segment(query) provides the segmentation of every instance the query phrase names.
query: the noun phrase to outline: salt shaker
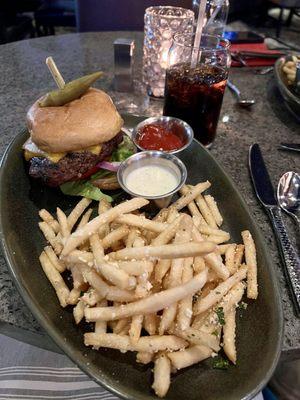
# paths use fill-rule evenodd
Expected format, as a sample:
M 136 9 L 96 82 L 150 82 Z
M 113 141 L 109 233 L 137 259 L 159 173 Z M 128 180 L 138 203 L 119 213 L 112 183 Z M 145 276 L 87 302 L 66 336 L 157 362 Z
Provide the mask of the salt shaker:
M 135 44 L 133 39 L 118 38 L 114 42 L 114 75 L 115 73 L 114 82 L 114 87 L 116 91 L 121 92 L 131 92 L 133 89 L 133 79 L 132 74 L 133 60 L 133 56 Z

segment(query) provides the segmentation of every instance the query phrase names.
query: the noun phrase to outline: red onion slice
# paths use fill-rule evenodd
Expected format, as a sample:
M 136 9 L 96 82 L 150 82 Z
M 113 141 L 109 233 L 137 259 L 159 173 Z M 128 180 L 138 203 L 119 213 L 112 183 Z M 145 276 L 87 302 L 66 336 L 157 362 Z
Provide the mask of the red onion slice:
M 103 161 L 98 164 L 97 163 L 97 167 L 108 170 L 113 172 L 117 172 L 118 169 L 121 163 L 119 162 L 113 162 Z

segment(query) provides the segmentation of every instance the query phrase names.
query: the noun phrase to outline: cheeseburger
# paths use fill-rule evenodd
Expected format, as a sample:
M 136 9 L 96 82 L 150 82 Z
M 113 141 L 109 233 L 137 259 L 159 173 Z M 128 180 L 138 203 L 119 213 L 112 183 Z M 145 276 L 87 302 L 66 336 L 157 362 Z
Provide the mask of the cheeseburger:
M 123 121 L 116 109 L 110 97 L 102 91 L 94 88 L 89 88 L 83 95 L 63 105 L 57 106 L 41 106 L 41 99 L 37 100 L 31 107 L 27 114 L 27 125 L 30 133 L 30 137 L 23 146 L 25 159 L 29 162 L 29 175 L 40 180 L 46 185 L 53 187 L 61 186 L 69 182 L 84 181 L 97 172 L 102 161 L 111 161 L 111 157 L 123 140 L 121 129 L 123 125 Z

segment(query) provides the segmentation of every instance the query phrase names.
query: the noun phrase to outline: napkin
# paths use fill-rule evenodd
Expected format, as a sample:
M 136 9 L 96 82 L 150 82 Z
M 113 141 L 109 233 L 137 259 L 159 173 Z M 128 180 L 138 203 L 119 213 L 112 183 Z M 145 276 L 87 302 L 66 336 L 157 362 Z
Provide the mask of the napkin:
M 239 52 L 243 51 L 259 53 L 268 54 L 276 54 L 280 53 L 276 50 L 268 50 L 266 43 L 247 43 L 245 44 L 234 44 L 230 46 L 231 53 Z M 243 60 L 246 62 L 249 67 L 272 66 L 276 61 L 279 56 L 276 58 L 269 58 L 253 57 L 249 58 L 242 56 Z M 240 67 L 243 65 L 239 61 L 233 60 L 231 66 L 236 67 Z

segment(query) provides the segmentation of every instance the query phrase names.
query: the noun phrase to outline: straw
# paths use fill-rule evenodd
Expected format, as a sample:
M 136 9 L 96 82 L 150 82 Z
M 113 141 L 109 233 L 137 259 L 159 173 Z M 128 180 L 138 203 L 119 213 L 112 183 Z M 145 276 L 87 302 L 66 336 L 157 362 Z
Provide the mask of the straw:
M 210 25 L 212 23 L 219 12 L 222 6 L 223 6 L 224 0 L 221 0 L 219 4 L 214 11 L 210 17 L 206 24 L 206 26 Z
M 56 65 L 52 57 L 47 57 L 46 60 L 46 65 L 47 65 L 50 72 L 51 72 L 52 76 L 56 83 L 59 89 L 61 89 L 64 87 L 65 83 L 65 82 Z
M 191 68 L 195 68 L 197 63 L 198 58 L 201 58 L 201 51 L 199 50 L 201 39 L 204 21 L 204 17 L 206 8 L 206 0 L 201 0 L 200 3 L 199 7 L 199 11 L 196 30 L 194 43 L 192 52 L 191 63 Z

